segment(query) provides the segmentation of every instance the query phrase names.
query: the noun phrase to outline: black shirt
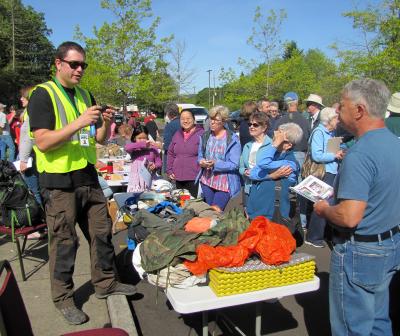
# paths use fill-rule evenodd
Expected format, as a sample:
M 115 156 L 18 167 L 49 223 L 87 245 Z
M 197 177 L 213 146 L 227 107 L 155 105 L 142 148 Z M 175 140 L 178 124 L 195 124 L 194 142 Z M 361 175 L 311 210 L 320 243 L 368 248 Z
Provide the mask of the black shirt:
M 78 170 L 65 173 L 39 173 L 39 181 L 40 187 L 51 189 L 64 189 L 75 188 L 80 186 L 95 185 L 99 185 L 96 169 L 93 164 L 88 163 L 86 167 Z M 54 130 L 55 126 L 55 118 L 52 101 L 48 93 L 44 88 L 38 87 L 32 94 L 27 109 L 29 117 L 31 131 L 34 131 L 38 129 L 45 129 Z M 75 104 L 75 89 L 72 89 L 64 87 L 65 92 L 67 93 L 72 103 Z M 92 104 L 95 105 L 95 101 L 92 95 L 91 96 Z
M 299 125 L 303 132 L 303 136 L 301 141 L 294 146 L 294 151 L 305 152 L 307 151 L 308 145 L 308 140 L 310 136 L 310 126 L 308 121 L 304 118 L 300 112 L 288 112 L 288 113 L 284 115 L 276 122 L 275 126 L 275 130 L 277 130 L 279 126 L 283 124 L 292 122 L 298 125 Z
M 254 140 L 250 134 L 249 127 L 248 125 L 249 121 L 248 119 L 243 119 L 240 121 L 239 130 L 239 134 L 241 146 L 242 150 L 243 150 L 244 145 L 249 142 Z

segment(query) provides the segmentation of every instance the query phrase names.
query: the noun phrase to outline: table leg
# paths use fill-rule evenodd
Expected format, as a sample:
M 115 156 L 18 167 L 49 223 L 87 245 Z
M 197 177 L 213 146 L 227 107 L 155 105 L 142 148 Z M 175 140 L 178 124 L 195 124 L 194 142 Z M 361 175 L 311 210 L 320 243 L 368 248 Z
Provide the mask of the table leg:
M 261 336 L 261 332 L 262 316 L 262 302 L 256 302 L 256 310 L 255 327 L 255 335 L 257 336 Z
M 208 336 L 208 311 L 203 311 L 202 314 L 202 336 Z

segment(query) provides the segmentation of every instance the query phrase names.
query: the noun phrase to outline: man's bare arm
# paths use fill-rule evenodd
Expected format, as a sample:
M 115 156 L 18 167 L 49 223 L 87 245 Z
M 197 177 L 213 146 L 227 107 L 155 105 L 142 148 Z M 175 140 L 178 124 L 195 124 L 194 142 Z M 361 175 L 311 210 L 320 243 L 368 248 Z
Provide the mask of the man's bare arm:
M 353 228 L 357 226 L 361 221 L 364 215 L 367 203 L 363 201 L 351 200 L 342 200 L 340 203 L 334 206 L 330 206 L 327 201 L 319 201 L 314 204 L 314 210 L 316 214 L 327 219 L 338 226 L 349 228 Z
M 40 151 L 45 152 L 53 150 L 59 147 L 64 143 L 70 139 L 76 132 L 83 128 L 92 124 L 96 123 L 99 117 L 99 105 L 90 107 L 78 118 L 63 128 L 58 130 L 40 129 L 34 131 L 33 134 L 36 140 L 36 144 Z

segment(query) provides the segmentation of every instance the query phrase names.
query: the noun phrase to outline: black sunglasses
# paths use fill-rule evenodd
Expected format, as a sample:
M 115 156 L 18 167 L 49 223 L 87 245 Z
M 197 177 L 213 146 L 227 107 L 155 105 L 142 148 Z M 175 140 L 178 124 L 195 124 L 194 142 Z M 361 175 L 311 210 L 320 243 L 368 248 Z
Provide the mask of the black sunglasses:
M 70 66 L 70 68 L 75 70 L 76 69 L 80 66 L 84 71 L 88 66 L 88 64 L 84 62 L 76 61 L 69 61 L 62 59 L 59 60 L 66 63 Z
M 248 125 L 249 127 L 253 127 L 256 128 L 260 126 L 260 124 L 256 123 L 250 123 L 249 121 Z

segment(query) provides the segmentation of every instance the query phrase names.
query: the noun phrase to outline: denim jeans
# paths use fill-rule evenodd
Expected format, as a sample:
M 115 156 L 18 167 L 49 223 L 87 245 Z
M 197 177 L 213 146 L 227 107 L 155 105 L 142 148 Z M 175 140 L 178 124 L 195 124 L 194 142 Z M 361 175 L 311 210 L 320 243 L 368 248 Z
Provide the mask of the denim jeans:
M 4 156 L 5 158 L 6 152 L 6 143 L 4 142 L 0 139 L 0 158 L 2 161 Z
M 4 135 L 0 135 L 0 140 L 4 143 L 7 148 L 8 146 L 9 156 L 8 160 L 12 163 L 15 159 L 15 146 L 12 138 L 11 135 L 6 135 L 2 134 Z M 6 160 L 6 150 L 1 150 L 1 158 L 2 160 Z
M 33 168 L 28 168 L 22 175 L 28 187 L 32 192 L 36 199 L 39 204 L 42 204 L 42 201 L 39 188 L 38 178 L 33 171 Z
M 305 228 L 307 227 L 307 219 L 306 215 L 307 215 L 306 211 L 307 207 L 307 199 L 299 195 L 298 196 L 299 207 L 300 213 L 300 219 L 302 227 Z M 295 150 L 294 155 L 296 159 L 299 164 L 300 169 L 300 173 L 305 160 L 305 152 L 296 151 Z M 298 181 L 299 182 L 301 182 L 302 178 L 301 179 L 301 174 L 299 174 Z
M 335 244 L 331 256 L 329 287 L 330 320 L 332 332 L 332 336 L 363 335 L 392 335 L 391 322 L 389 316 L 389 285 L 393 276 L 400 268 L 400 234 L 396 233 L 393 237 L 380 242 L 358 242 L 350 240 Z

